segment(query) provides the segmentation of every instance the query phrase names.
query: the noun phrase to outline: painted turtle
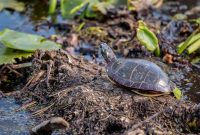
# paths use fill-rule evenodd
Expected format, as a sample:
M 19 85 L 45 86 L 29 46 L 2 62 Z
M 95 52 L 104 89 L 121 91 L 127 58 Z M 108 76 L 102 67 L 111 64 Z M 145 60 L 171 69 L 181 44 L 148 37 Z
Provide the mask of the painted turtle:
M 170 81 L 167 75 L 160 67 L 153 63 L 149 61 L 141 59 L 117 59 L 111 48 L 105 43 L 101 43 L 100 45 L 101 53 L 107 63 L 106 71 L 107 71 L 108 76 L 111 80 L 113 82 L 122 86 L 125 86 L 126 88 L 130 88 L 135 92 L 141 95 L 148 96 L 158 96 L 171 93 L 175 87 L 176 87 L 174 83 Z

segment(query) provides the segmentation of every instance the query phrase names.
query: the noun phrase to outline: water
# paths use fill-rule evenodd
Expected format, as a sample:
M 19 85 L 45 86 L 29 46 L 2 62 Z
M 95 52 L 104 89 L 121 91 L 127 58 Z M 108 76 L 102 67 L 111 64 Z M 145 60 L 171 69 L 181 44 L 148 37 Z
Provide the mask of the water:
M 6 28 L 12 29 L 17 31 L 30 33 L 32 34 L 36 34 L 47 37 L 51 35 L 56 33 L 55 29 L 51 28 L 52 29 L 44 28 L 37 31 L 35 31 L 35 25 L 42 21 L 42 18 L 36 21 L 37 20 L 32 20 L 25 14 L 24 14 L 14 11 L 2 10 L 4 11 L 0 12 L 0 31 Z
M 200 103 L 200 88 L 199 90 L 200 86 L 200 72 L 198 68 L 197 70 L 195 70 L 192 72 L 188 73 L 187 78 L 188 76 L 188 80 L 187 82 L 182 84 L 183 88 L 184 90 L 185 88 L 186 93 L 189 99 L 190 100 L 191 100 L 197 103 Z
M 24 111 L 16 112 L 14 110 L 18 109 L 20 106 L 16 104 L 14 99 L 12 98 L 1 98 L 0 101 L 0 135 L 25 135 L 29 134 L 29 130 L 32 124 L 33 124 L 33 120 L 29 118 L 30 114 Z

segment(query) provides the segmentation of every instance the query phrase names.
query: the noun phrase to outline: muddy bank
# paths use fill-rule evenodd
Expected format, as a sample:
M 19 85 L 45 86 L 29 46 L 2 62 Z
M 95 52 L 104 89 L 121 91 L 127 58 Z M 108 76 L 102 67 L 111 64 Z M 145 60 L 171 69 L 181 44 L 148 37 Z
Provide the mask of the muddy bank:
M 32 62 L 33 66 L 29 68 L 29 71 L 33 71 L 22 88 L 12 94 L 22 105 L 23 109 L 26 109 L 31 112 L 34 118 L 41 122 L 46 119 L 57 116 L 62 117 L 69 122 L 69 128 L 64 132 L 70 134 L 128 134 L 138 131 L 138 129 L 143 130 L 139 132 L 158 134 L 176 134 L 199 133 L 200 125 L 200 106 L 190 101 L 179 101 L 172 96 L 174 95 L 169 95 L 153 98 L 140 96 L 127 90 L 113 84 L 107 78 L 104 67 L 71 55 L 64 51 L 59 52 L 38 52 L 36 53 Z

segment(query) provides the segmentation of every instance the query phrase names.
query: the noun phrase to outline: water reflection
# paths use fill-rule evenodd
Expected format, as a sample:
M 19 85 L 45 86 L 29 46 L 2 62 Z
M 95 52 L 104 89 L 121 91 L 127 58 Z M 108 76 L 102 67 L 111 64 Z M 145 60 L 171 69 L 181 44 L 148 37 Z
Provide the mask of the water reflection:
M 30 18 L 24 14 L 17 12 L 13 11 L 3 10 L 4 11 L 0 12 L 0 31 L 6 28 L 12 29 L 17 31 L 30 33 L 34 34 L 38 34 L 47 37 L 53 34 L 55 34 L 55 29 L 51 28 L 50 30 L 48 27 L 41 29 L 37 31 L 35 31 L 35 26 L 37 23 L 37 21 L 34 21 L 30 20 Z

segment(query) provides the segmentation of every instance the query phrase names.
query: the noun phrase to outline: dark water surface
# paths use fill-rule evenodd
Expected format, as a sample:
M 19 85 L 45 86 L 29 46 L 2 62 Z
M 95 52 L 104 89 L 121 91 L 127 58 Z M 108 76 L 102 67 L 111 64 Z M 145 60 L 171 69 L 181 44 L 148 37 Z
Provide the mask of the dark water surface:
M 187 76 L 188 82 L 183 84 L 182 83 L 183 90 L 187 91 L 186 92 L 185 94 L 189 97 L 189 99 L 197 103 L 200 103 L 200 70 L 198 69 L 194 70 L 194 71 L 189 73 Z
M 4 28 L 8 28 L 19 31 L 25 32 L 42 35 L 46 37 L 50 36 L 50 35 L 58 33 L 54 28 L 49 29 L 44 27 L 38 31 L 35 31 L 34 29 L 36 25 L 45 19 L 46 21 L 48 17 L 48 3 L 47 5 L 48 0 L 34 0 L 30 1 L 24 0 L 18 0 L 26 3 L 26 11 L 21 13 L 19 12 L 8 10 L 4 10 L 0 12 L 0 30 L 3 30 Z M 0 135 L 23 135 L 28 134 L 28 130 L 30 126 L 34 123 L 32 119 L 30 119 L 29 114 L 30 113 L 25 112 L 21 112 L 15 113 L 13 110 L 18 108 L 20 106 L 16 104 L 14 99 L 10 98 L 0 98 Z M 200 103 L 200 71 L 195 71 L 187 75 L 187 83 L 184 83 L 182 89 L 188 94 L 188 98 L 198 103 Z M 192 8 L 194 6 L 200 5 L 200 0 L 180 0 L 179 2 L 184 5 L 188 5 L 188 8 Z M 90 55 L 86 54 L 86 59 L 90 60 L 91 59 Z M 85 48 L 87 49 L 87 45 Z M 78 51 L 77 54 L 79 53 Z
M 19 112 L 15 112 L 20 106 L 16 104 L 14 99 L 12 98 L 1 98 L 0 101 L 0 135 L 25 135 L 29 134 L 29 129 L 33 124 L 34 123 L 32 119 L 29 118 L 29 114 L 27 112 L 23 111 Z

